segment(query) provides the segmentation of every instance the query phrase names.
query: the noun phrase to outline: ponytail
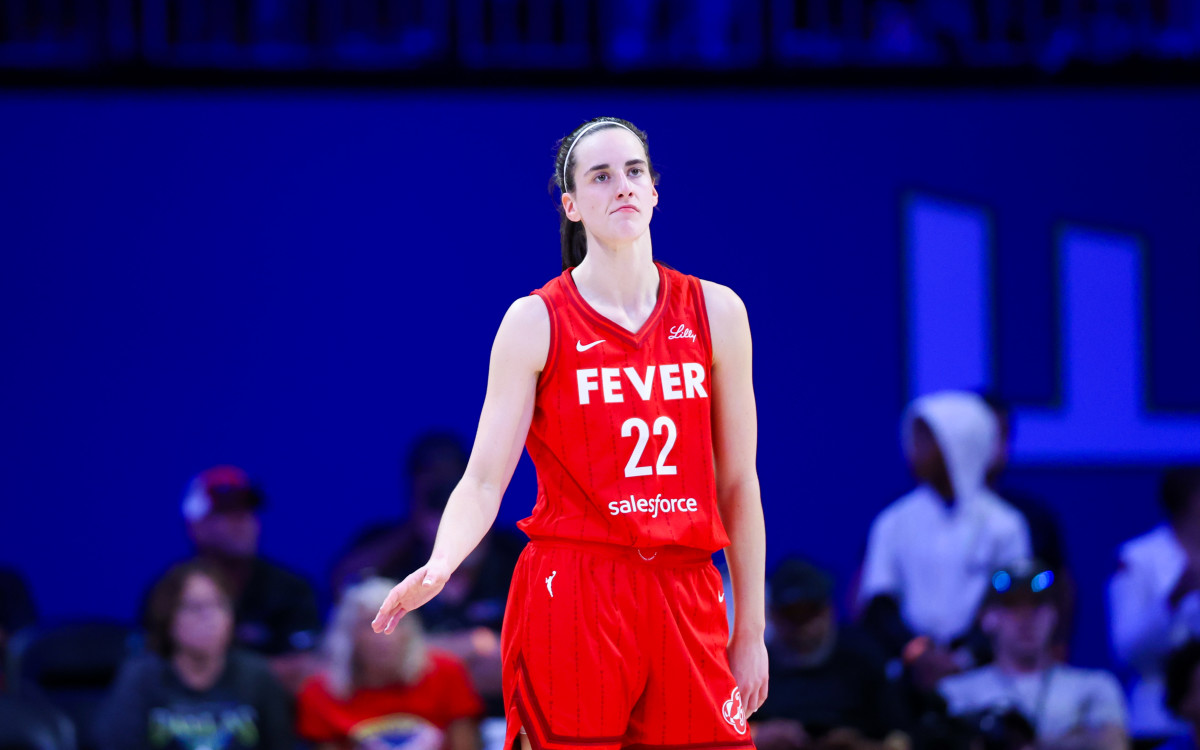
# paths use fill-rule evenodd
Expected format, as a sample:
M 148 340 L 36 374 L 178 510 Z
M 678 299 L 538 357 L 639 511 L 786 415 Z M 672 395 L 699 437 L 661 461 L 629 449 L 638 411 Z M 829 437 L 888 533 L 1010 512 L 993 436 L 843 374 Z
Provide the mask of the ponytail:
M 581 221 L 572 221 L 563 214 L 561 217 L 560 232 L 562 256 L 562 270 L 579 266 L 586 256 L 587 250 L 587 244 L 586 231 Z

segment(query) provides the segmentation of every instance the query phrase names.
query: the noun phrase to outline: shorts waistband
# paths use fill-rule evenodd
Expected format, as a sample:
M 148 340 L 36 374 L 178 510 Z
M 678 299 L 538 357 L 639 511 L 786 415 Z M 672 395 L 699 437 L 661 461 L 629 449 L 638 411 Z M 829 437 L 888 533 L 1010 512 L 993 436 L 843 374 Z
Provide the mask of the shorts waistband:
M 702 565 L 711 562 L 712 553 L 696 548 L 677 545 L 665 545 L 646 547 L 636 547 L 598 542 L 555 539 L 535 538 L 529 542 L 529 546 L 535 549 L 566 549 L 583 551 L 600 556 L 649 564 L 666 564 L 678 566 Z

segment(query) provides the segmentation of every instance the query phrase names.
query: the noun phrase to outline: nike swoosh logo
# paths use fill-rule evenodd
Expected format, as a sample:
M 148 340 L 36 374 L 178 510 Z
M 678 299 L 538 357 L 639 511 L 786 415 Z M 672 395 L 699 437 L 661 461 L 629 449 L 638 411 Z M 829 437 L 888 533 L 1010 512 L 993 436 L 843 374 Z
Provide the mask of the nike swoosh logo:
M 723 591 L 719 593 L 718 600 L 719 602 L 723 602 L 724 597 L 724 593 Z
M 599 340 L 591 343 L 587 345 L 583 345 L 582 342 L 577 340 L 577 351 L 582 352 L 587 350 L 601 343 L 605 343 L 605 340 Z

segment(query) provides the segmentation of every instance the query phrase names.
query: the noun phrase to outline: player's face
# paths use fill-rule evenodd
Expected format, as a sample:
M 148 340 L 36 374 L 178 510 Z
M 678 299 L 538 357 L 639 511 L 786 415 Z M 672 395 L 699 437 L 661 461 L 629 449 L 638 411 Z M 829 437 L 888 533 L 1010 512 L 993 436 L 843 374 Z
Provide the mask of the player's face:
M 658 203 L 658 194 L 651 177 L 646 153 L 639 139 L 625 128 L 612 127 L 585 136 L 574 148 L 574 192 L 563 195 L 563 205 L 569 219 L 582 222 L 590 233 L 602 241 L 613 244 L 626 244 L 644 235 L 648 228 L 653 209 Z

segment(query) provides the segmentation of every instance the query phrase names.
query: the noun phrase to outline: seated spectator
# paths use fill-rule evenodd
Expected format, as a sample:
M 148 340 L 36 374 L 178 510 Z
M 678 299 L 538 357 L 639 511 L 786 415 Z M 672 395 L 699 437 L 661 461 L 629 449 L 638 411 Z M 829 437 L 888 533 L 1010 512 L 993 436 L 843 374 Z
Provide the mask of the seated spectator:
M 4 690 L 6 677 L 5 660 L 8 640 L 18 631 L 35 623 L 36 613 L 32 597 L 24 578 L 17 571 L 10 569 L 0 569 L 0 691 Z
M 478 718 L 484 708 L 463 665 L 454 656 L 429 649 L 425 643 L 418 613 L 407 613 L 391 635 L 374 634 L 370 623 L 396 581 L 374 577 L 347 590 L 336 608 L 326 637 L 327 671 L 307 680 L 298 698 L 298 733 L 321 748 L 445 748 L 449 750 L 477 750 L 481 745 Z
M 1197 740 L 1200 736 L 1200 640 L 1190 640 L 1167 657 L 1165 669 L 1165 704 L 1177 718 L 1188 725 L 1190 730 L 1187 734 L 1177 735 L 1161 746 L 1159 750 L 1196 750 L 1199 746 Z
M 227 750 L 293 750 L 294 743 L 290 699 L 261 657 L 231 648 L 234 623 L 232 597 L 221 570 L 203 560 L 177 564 L 155 585 L 150 598 L 147 641 L 150 651 L 125 663 L 97 720 L 97 745 L 104 750 L 151 748 L 158 750 L 195 750 L 200 747 Z
M 1075 668 L 1058 662 L 1051 647 L 1057 616 L 1057 598 L 1053 595 L 1054 573 L 1037 562 L 1026 560 L 994 572 L 980 624 L 992 643 L 995 663 L 944 679 L 938 687 L 953 716 L 988 714 L 1000 718 L 1015 712 L 1032 729 L 1039 750 L 1126 750 L 1129 746 L 1126 711 L 1120 684 L 1106 671 Z
M 943 392 L 919 398 L 910 405 L 903 422 L 904 446 L 912 470 L 920 485 L 890 505 L 872 522 L 858 595 L 864 624 L 892 656 L 903 656 L 918 689 L 930 690 L 945 676 L 974 665 L 980 656 L 964 645 L 988 585 L 988 573 L 1011 560 L 1030 556 L 1029 532 L 1022 516 L 985 486 L 985 473 L 996 451 L 997 424 L 990 410 L 979 395 L 963 392 Z
M 280 682 L 294 693 L 315 665 L 309 652 L 315 647 L 320 621 L 314 592 L 305 579 L 257 555 L 262 524 L 257 513 L 263 502 L 263 495 L 240 468 L 220 466 L 202 472 L 190 483 L 182 505 L 187 530 L 199 558 L 220 569 L 233 591 L 236 645 L 267 657 Z
M 1031 496 L 1008 485 L 1005 481 L 1014 429 L 1013 419 L 1008 405 L 995 395 L 985 395 L 984 399 L 996 419 L 999 435 L 994 456 L 988 467 L 986 479 L 989 488 L 1023 515 L 1029 530 L 1032 556 L 1056 572 L 1055 594 L 1058 598 L 1059 620 L 1054 639 L 1056 652 L 1061 659 L 1066 657 L 1071 633 L 1075 606 L 1075 579 L 1068 566 L 1060 519 L 1044 500 Z
M 524 543 L 514 534 L 492 529 L 455 572 L 440 594 L 421 608 L 421 616 L 431 644 L 458 657 L 466 664 L 491 716 L 504 716 L 501 691 L 499 635 L 513 571 Z M 351 549 L 335 567 L 334 582 L 335 592 L 364 577 L 379 576 L 401 580 L 428 562 L 442 513 L 450 494 L 464 474 L 468 452 L 455 435 L 435 432 L 421 436 L 410 453 L 406 465 L 410 502 L 409 518 L 405 522 L 388 524 L 367 531 L 356 540 Z
M 1160 500 L 1167 522 L 1121 546 L 1118 557 L 1118 568 L 1109 585 L 1111 638 L 1117 659 L 1134 674 L 1129 696 L 1131 734 L 1138 740 L 1160 738 L 1186 733 L 1188 727 L 1167 712 L 1164 702 L 1164 663 L 1170 651 L 1200 633 L 1200 467 L 1179 467 L 1166 472 L 1161 485 Z
M 768 641 L 769 691 L 765 702 L 752 718 L 752 733 L 758 750 L 789 750 L 818 747 L 863 750 L 881 747 L 884 740 L 889 748 L 904 748 L 910 744 L 903 731 L 908 724 L 900 691 L 887 677 L 885 657 L 873 641 L 850 628 L 839 626 L 832 600 L 832 582 L 827 574 L 800 559 L 787 559 L 777 569 L 770 579 L 770 616 L 773 632 Z

